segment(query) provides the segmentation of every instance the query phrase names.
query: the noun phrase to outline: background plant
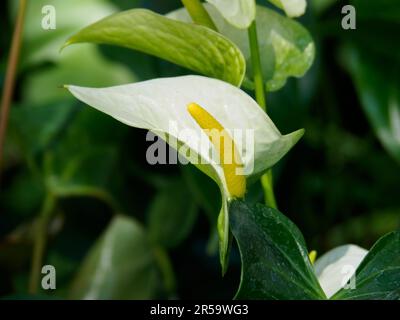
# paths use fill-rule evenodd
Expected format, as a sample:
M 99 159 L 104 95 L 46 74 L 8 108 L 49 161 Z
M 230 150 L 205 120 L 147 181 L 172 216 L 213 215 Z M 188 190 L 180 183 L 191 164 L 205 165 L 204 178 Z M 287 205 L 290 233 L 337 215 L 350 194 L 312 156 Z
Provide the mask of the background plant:
M 0 231 L 3 239 L 0 245 L 1 275 L 0 289 L 3 294 L 25 293 L 32 242 L 32 226 L 37 218 L 37 213 L 50 205 L 54 212 L 48 231 L 50 240 L 46 262 L 55 265 L 58 272 L 58 297 L 150 298 L 157 297 L 233 297 L 238 284 L 240 264 L 236 248 L 232 253 L 230 269 L 225 278 L 221 279 L 215 247 L 214 221 L 219 208 L 218 191 L 213 184 L 191 167 L 149 167 L 145 161 L 146 144 L 143 131 L 132 130 L 78 103 L 61 90 L 54 90 L 55 84 L 74 83 L 90 86 L 105 86 L 165 76 L 185 74 L 190 71 L 144 54 L 116 47 L 74 46 L 59 56 L 58 49 L 66 38 L 91 22 L 116 10 L 133 8 L 132 1 L 92 1 L 63 4 L 58 19 L 59 29 L 50 37 L 44 35 L 37 22 L 41 4 L 37 1 L 28 11 L 16 92 L 10 120 L 2 178 Z M 368 248 L 382 235 L 399 227 L 398 182 L 399 178 L 398 99 L 398 46 L 395 40 L 398 33 L 398 4 L 388 1 L 378 7 L 355 0 L 358 11 L 358 30 L 345 32 L 341 29 L 339 12 L 344 3 L 332 1 L 325 6 L 316 1 L 309 3 L 309 9 L 301 21 L 313 36 L 318 54 L 312 69 L 302 79 L 289 79 L 285 87 L 267 96 L 268 113 L 283 133 L 304 127 L 307 133 L 299 146 L 274 168 L 275 191 L 280 210 L 295 222 L 303 232 L 310 248 L 323 252 L 338 244 L 353 242 Z M 118 274 L 132 282 L 116 279 L 90 291 L 78 279 L 90 279 L 84 273 L 101 276 L 108 273 L 98 262 L 101 252 L 110 248 L 121 251 L 115 254 L 114 266 L 127 264 Z M 147 7 L 162 14 L 181 7 L 177 1 L 138 1 L 136 7 Z M 259 183 L 249 191 L 248 198 L 255 202 L 263 201 L 264 191 Z M 94 14 L 89 18 L 76 19 L 76 6 Z M 14 21 L 11 6 L 1 11 L 5 21 Z M 2 52 L 6 52 L 10 42 L 5 31 L 1 39 Z M 6 57 L 2 54 L 2 75 L 5 69 Z M 252 81 L 246 81 L 247 89 L 252 90 Z M 174 206 L 174 212 L 163 210 Z M 170 226 L 165 228 L 166 215 Z M 12 29 L 9 22 L 4 28 Z

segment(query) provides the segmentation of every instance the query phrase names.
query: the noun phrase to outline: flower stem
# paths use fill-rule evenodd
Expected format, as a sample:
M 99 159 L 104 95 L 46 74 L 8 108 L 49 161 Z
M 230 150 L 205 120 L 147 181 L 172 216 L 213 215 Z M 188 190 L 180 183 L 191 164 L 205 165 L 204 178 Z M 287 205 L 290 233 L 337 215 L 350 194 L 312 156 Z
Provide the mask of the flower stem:
M 267 112 L 266 99 L 265 92 L 265 88 L 262 70 L 260 54 L 257 34 L 256 21 L 253 21 L 248 30 L 248 34 L 249 38 L 251 55 L 252 67 L 254 76 L 254 80 L 256 99 L 258 103 L 263 110 Z
M 35 227 L 34 242 L 32 258 L 31 271 L 29 282 L 29 294 L 36 294 L 38 290 L 41 271 L 46 244 L 47 236 L 47 231 L 48 223 L 53 212 L 56 202 L 56 197 L 49 191 L 45 199 Z
M 270 168 L 266 173 L 262 175 L 261 179 L 261 183 L 264 191 L 264 195 L 265 203 L 271 207 L 277 209 L 277 204 L 273 188 L 273 178 L 272 171 Z
M 0 170 L 1 168 L 1 163 L 3 152 L 3 148 L 7 127 L 10 107 L 15 85 L 15 80 L 20 51 L 22 34 L 25 17 L 27 1 L 25 0 L 20 0 L 17 19 L 12 39 L 11 47 L 8 61 L 7 68 L 3 90 L 1 105 L 0 128 Z
M 210 16 L 209 14 L 204 7 L 200 0 L 181 0 L 183 4 L 186 8 L 193 21 L 198 24 L 201 25 L 205 26 L 217 32 L 217 28 Z
M 267 113 L 266 95 L 261 62 L 259 46 L 257 34 L 256 21 L 254 20 L 250 26 L 248 30 L 248 34 L 250 46 L 251 58 L 254 77 L 255 93 L 257 102 L 262 109 Z M 261 177 L 261 181 L 264 192 L 264 196 L 266 204 L 273 208 L 277 208 L 277 204 L 273 188 L 273 179 L 272 170 L 270 169 Z

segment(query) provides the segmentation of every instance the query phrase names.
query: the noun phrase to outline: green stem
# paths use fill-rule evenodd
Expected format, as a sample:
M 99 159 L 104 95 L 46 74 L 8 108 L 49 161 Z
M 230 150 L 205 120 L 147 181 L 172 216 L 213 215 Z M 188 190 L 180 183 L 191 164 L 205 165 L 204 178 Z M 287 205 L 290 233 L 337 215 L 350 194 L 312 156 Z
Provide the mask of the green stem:
M 266 100 L 265 91 L 265 87 L 262 70 L 260 54 L 257 33 L 256 23 L 254 20 L 248 29 L 248 33 L 250 45 L 251 58 L 252 66 L 254 77 L 255 93 L 257 102 L 263 110 L 267 112 Z
M 256 100 L 260 107 L 267 113 L 266 95 L 261 62 L 259 46 L 257 34 L 256 21 L 253 21 L 248 30 L 248 34 L 250 46 L 251 58 L 254 77 L 254 81 Z M 273 180 L 272 171 L 268 170 L 261 178 L 262 186 L 264 190 L 264 196 L 266 204 L 273 208 L 277 208 L 277 204 L 274 192 L 273 185 Z
M 3 148 L 7 127 L 10 107 L 13 95 L 15 84 L 15 80 L 21 45 L 22 34 L 25 17 L 27 3 L 26 0 L 21 0 L 19 6 L 17 20 L 13 34 L 9 58 L 7 65 L 7 69 L 6 73 L 1 104 L 0 129 L 0 170 L 1 168 L 1 163 L 3 152 Z
M 265 203 L 271 207 L 277 209 L 277 204 L 273 188 L 273 180 L 272 171 L 270 168 L 261 178 L 261 183 L 264 191 L 264 195 Z
M 35 227 L 34 242 L 33 252 L 32 257 L 31 272 L 29 282 L 29 294 L 36 294 L 38 290 L 39 286 L 39 281 L 42 267 L 43 263 L 43 258 L 46 246 L 48 224 L 56 203 L 56 197 L 52 193 L 48 193 L 45 199 Z
M 217 28 L 210 16 L 204 7 L 200 0 L 181 0 L 183 4 L 186 8 L 193 21 L 198 24 L 201 25 L 205 26 L 217 32 Z

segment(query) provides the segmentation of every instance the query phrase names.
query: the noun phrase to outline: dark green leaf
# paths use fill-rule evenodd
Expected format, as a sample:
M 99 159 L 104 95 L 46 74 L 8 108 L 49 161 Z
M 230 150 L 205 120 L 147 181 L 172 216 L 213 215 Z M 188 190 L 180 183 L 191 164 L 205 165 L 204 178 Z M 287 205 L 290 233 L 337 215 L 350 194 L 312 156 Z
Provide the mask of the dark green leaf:
M 356 282 L 356 288 L 352 290 L 350 289 L 342 289 L 331 298 L 334 299 L 369 300 L 400 300 L 400 231 L 396 231 L 382 237 L 371 249 L 368 254 L 361 263 L 357 269 L 355 278 Z
M 352 47 L 347 47 L 344 52 L 346 55 L 343 60 L 353 79 L 362 105 L 366 114 L 380 141 L 390 154 L 400 162 L 400 79 L 398 75 L 399 66 L 394 65 L 390 68 L 384 67 L 379 59 L 374 59 L 374 57 L 363 54 L 358 50 Z
M 232 232 L 238 243 L 241 254 L 242 264 L 242 273 L 240 286 L 235 298 L 242 299 L 321 299 L 326 298 L 320 286 L 308 257 L 308 253 L 303 236 L 296 226 L 280 212 L 260 204 L 250 205 L 242 201 L 235 201 L 230 204 L 230 215 Z

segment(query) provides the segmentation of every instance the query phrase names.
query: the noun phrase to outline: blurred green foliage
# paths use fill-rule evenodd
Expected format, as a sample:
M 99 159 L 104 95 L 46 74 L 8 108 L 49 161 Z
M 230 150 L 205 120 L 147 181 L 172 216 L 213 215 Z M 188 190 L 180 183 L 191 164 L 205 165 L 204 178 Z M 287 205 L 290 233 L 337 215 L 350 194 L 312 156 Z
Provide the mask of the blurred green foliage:
M 148 144 L 144 131 L 132 129 L 77 102 L 57 86 L 70 82 L 78 85 L 106 86 L 190 72 L 156 58 L 118 47 L 75 45 L 59 55 L 58 50 L 68 36 L 100 17 L 122 9 L 145 7 L 163 14 L 180 7 L 180 1 L 145 0 L 141 1 L 123 0 L 55 1 L 58 25 L 55 31 L 39 31 L 42 1 L 30 1 L 15 98 L 10 118 L 0 195 L 0 296 L 13 296 L 26 294 L 32 243 L 32 229 L 46 193 L 51 192 L 57 196 L 56 212 L 47 230 L 49 239 L 46 263 L 53 264 L 57 271 L 57 291 L 40 293 L 57 298 L 80 297 L 115 298 L 232 298 L 239 283 L 240 262 L 237 249 L 233 247 L 229 272 L 221 279 L 215 243 L 215 221 L 219 208 L 219 194 L 215 185 L 192 167 L 147 165 L 145 155 Z M 272 120 L 284 134 L 303 126 L 307 130 L 304 139 L 274 169 L 279 209 L 299 226 L 309 247 L 321 253 L 337 245 L 352 242 L 368 248 L 382 235 L 400 227 L 400 103 L 399 69 L 400 61 L 400 5 L 397 0 L 375 2 L 353 0 L 357 10 L 357 31 L 341 29 L 341 8 L 347 1 L 324 1 L 323 5 L 318 1 L 311 1 L 306 14 L 300 20 L 314 38 L 317 49 L 316 61 L 310 71 L 302 79 L 290 79 L 282 90 L 267 95 Z M 14 12 L 10 1 L 1 3 L 2 32 L 0 36 L 0 53 L 8 52 Z M 255 201 L 262 200 L 262 188 L 256 184 L 249 192 L 248 198 Z M 0 56 L 0 84 L 3 85 L 7 54 Z M 113 265 L 102 266 L 99 260 L 111 252 Z M 112 269 L 116 276 L 92 285 Z

